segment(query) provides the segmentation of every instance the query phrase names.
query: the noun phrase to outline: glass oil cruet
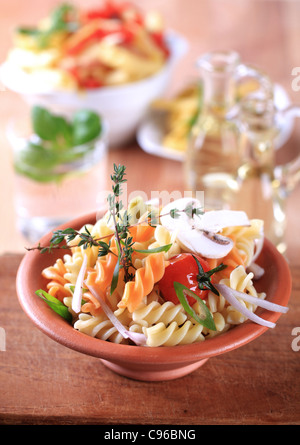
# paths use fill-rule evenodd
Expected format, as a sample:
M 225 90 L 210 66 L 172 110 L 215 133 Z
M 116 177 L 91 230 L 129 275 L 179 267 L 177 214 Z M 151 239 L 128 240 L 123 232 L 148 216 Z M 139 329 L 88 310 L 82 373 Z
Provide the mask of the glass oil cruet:
M 282 118 L 300 116 L 300 108 L 293 105 L 284 110 L 276 110 L 273 97 L 255 95 L 250 95 L 241 100 L 239 116 L 240 140 L 239 144 L 241 163 L 237 171 L 237 181 L 238 187 L 235 193 L 235 197 L 230 205 L 237 210 L 244 210 L 250 218 L 256 218 L 264 220 L 264 228 L 265 234 L 277 247 L 280 252 L 284 253 L 287 247 L 284 240 L 286 221 L 286 198 L 300 179 L 300 156 L 284 165 L 275 165 L 275 144 L 280 131 L 279 122 Z
M 263 84 L 260 74 L 255 70 L 240 63 L 239 55 L 235 51 L 221 52 L 216 51 L 204 54 L 197 62 L 200 69 L 200 76 L 203 83 L 203 104 L 197 119 L 191 129 L 184 167 L 185 183 L 186 190 L 190 192 L 195 196 L 203 193 L 205 209 L 215 209 L 226 208 L 231 200 L 231 194 L 237 187 L 235 179 L 236 172 L 240 164 L 238 145 L 238 137 L 239 131 L 233 117 L 237 111 L 237 99 L 236 95 L 237 85 L 241 78 L 248 76 L 254 78 Z

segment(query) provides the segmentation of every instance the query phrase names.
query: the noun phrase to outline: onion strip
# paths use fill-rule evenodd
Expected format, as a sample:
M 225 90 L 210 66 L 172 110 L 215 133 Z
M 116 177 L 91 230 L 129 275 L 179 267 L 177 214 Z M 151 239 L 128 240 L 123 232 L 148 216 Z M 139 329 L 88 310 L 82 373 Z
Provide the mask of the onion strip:
M 98 300 L 104 312 L 114 326 L 122 336 L 126 339 L 128 338 L 133 341 L 136 345 L 141 346 L 146 346 L 146 337 L 144 334 L 132 332 L 126 329 L 122 323 L 118 319 L 105 301 L 96 290 L 92 285 L 85 284 L 94 297 Z
M 267 300 L 260 299 L 257 297 L 252 296 L 248 294 L 235 290 L 231 289 L 232 293 L 238 298 L 240 298 L 248 302 L 256 305 L 271 311 L 283 313 L 287 313 L 289 309 L 289 308 L 284 306 L 273 303 Z M 220 286 L 224 286 L 226 285 L 221 284 Z
M 249 310 L 238 301 L 235 295 L 237 291 L 235 291 L 226 285 L 222 284 L 214 284 L 215 288 L 220 292 L 225 299 L 241 313 L 246 317 L 252 321 L 256 323 L 273 329 L 276 325 L 275 323 L 268 321 L 258 316 L 254 313 Z M 248 297 L 248 295 L 242 293 L 243 297 Z M 257 299 L 255 299 L 256 304 L 258 305 Z M 266 301 L 264 300 L 259 300 L 259 302 Z M 273 308 L 274 303 L 271 303 Z
M 256 263 L 252 262 L 247 268 L 247 271 L 252 273 L 254 274 L 253 278 L 256 280 L 261 278 L 264 274 L 265 270 L 260 266 Z
M 259 256 L 262 250 L 264 243 L 264 236 L 262 235 L 259 239 L 255 239 L 254 241 L 255 245 L 255 252 L 252 258 L 252 263 L 254 263 Z
M 72 300 L 72 309 L 75 313 L 79 313 L 81 309 L 82 293 L 82 291 L 83 283 L 87 267 L 87 256 L 88 255 L 84 254 L 83 260 L 76 282 L 74 292 Z

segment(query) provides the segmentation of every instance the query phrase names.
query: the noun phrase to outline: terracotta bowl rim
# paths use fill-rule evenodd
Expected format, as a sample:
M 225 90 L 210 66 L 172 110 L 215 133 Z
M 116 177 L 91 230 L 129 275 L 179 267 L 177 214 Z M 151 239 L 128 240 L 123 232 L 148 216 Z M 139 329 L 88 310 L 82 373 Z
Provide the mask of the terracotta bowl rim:
M 39 287 L 34 287 L 35 280 L 31 272 L 35 269 L 41 271 L 45 264 L 40 260 L 42 255 L 47 259 L 47 265 L 54 265 L 53 254 L 42 254 L 37 250 L 33 250 L 25 253 L 17 272 L 16 283 L 17 294 L 21 307 L 37 328 L 52 339 L 69 348 L 88 355 L 115 362 L 128 362 L 140 364 L 145 363 L 167 364 L 192 363 L 230 351 L 246 344 L 266 332 L 269 328 L 259 325 L 248 320 L 244 323 L 235 327 L 224 333 L 202 342 L 186 345 L 151 347 L 140 347 L 133 345 L 123 345 L 117 344 L 89 336 L 76 330 L 56 313 L 41 299 L 34 293 Z M 263 266 L 264 255 L 272 258 L 272 275 L 277 279 L 278 287 L 269 300 L 287 307 L 290 296 L 292 285 L 291 275 L 287 262 L 270 241 L 265 238 L 262 252 L 257 262 Z M 97 213 L 93 212 L 79 217 L 59 227 L 64 228 L 71 227 L 79 230 L 86 224 L 95 224 Z M 269 321 L 276 323 L 282 314 L 265 310 L 260 310 L 259 315 Z M 53 232 L 41 237 L 40 245 L 48 245 Z M 61 250 L 60 258 L 66 254 L 67 250 Z

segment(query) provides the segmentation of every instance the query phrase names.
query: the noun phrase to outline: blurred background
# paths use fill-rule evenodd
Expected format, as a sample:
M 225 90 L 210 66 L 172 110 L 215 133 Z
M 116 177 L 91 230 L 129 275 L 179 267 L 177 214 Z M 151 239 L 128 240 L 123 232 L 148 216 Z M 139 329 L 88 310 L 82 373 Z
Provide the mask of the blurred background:
M 162 15 L 166 29 L 172 29 L 186 37 L 189 43 L 189 49 L 180 62 L 165 93 L 165 97 L 171 97 L 198 74 L 194 63 L 203 52 L 214 50 L 235 50 L 241 55 L 243 62 L 253 64 L 268 74 L 273 81 L 283 86 L 293 102 L 300 102 L 300 91 L 292 87 L 293 76 L 291 71 L 300 65 L 299 51 L 300 37 L 299 19 L 300 15 L 300 2 L 296 0 L 145 0 L 136 2 L 143 11 L 158 10 Z M 13 177 L 9 147 L 5 132 L 5 127 L 9 118 L 22 116 L 27 107 L 19 96 L 0 84 L 0 252 L 23 252 L 26 242 L 16 228 L 13 204 Z M 15 26 L 26 25 L 34 25 L 60 2 L 53 0 L 29 0 L 25 2 L 20 0 L 0 0 L 0 62 L 4 61 L 12 44 L 12 36 Z M 299 201 L 299 184 L 288 201 L 289 226 L 288 230 L 296 236 L 297 232 Z M 291 156 L 299 151 L 300 131 L 298 123 L 290 139 Z M 98 1 L 76 0 L 74 4 L 85 9 L 97 7 Z M 156 184 L 160 184 L 160 178 L 156 178 Z M 156 162 L 162 162 L 158 157 Z M 163 183 L 166 178 L 161 178 Z M 131 145 L 137 145 L 134 141 Z

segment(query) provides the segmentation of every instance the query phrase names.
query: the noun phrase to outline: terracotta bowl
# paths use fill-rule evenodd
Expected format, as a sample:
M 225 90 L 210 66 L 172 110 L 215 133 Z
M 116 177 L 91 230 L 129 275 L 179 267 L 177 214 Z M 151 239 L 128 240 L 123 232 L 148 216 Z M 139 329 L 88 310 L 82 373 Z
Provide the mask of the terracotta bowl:
M 119 345 L 91 337 L 76 330 L 62 318 L 58 315 L 40 298 L 35 293 L 36 289 L 45 288 L 46 283 L 41 274 L 42 269 L 53 264 L 57 258 L 66 254 L 67 250 L 57 250 L 50 254 L 42 254 L 36 249 L 25 254 L 18 271 L 16 284 L 19 301 L 24 311 L 38 328 L 48 336 L 59 343 L 78 352 L 97 357 L 109 368 L 115 372 L 129 378 L 146 381 L 156 381 L 169 380 L 181 377 L 192 372 L 201 366 L 210 358 L 231 351 L 244 345 L 262 335 L 268 328 L 259 325 L 249 321 L 235 327 L 223 334 L 199 343 L 169 347 L 140 347 L 132 345 Z M 291 275 L 285 259 L 269 241 L 265 240 L 263 248 L 257 263 L 266 269 L 263 278 L 255 282 L 256 290 L 267 292 L 267 299 L 275 303 L 287 306 L 291 290 Z M 59 228 L 71 227 L 78 230 L 86 223 L 94 224 L 96 220 L 95 213 L 75 219 Z M 276 322 L 281 314 L 262 309 L 258 309 L 256 313 L 269 321 Z M 49 245 L 52 232 L 40 240 L 41 245 Z

